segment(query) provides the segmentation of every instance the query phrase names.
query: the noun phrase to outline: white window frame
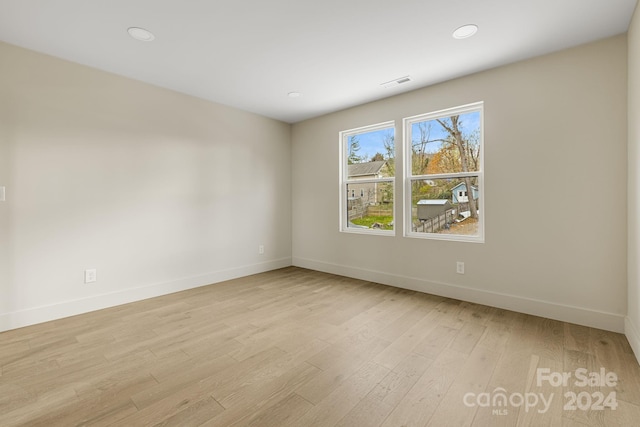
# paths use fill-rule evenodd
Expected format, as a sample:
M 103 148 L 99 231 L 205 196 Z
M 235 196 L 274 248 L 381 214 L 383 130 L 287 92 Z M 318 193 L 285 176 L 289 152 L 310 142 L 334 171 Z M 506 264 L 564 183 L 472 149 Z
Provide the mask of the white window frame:
M 418 115 L 403 119 L 403 147 L 404 151 L 403 166 L 403 175 L 404 185 L 402 198 L 404 223 L 404 237 L 479 243 L 484 243 L 485 237 L 485 209 L 486 200 L 484 186 L 484 102 L 477 102 L 469 104 Z M 412 175 L 412 146 L 412 135 L 411 128 L 414 123 L 449 117 L 453 115 L 461 114 L 480 111 L 480 138 L 479 171 L 441 174 Z M 478 191 L 480 202 L 479 211 L 478 234 L 473 236 L 418 232 L 412 231 L 412 208 L 411 185 L 412 181 L 454 178 L 463 178 L 466 177 L 478 177 Z
M 397 196 L 395 193 L 395 177 L 390 177 L 360 180 L 348 180 L 348 155 L 349 145 L 348 141 L 349 137 L 354 135 L 386 129 L 393 129 L 395 137 L 396 133 L 395 121 L 389 121 L 381 123 L 360 127 L 339 132 L 340 190 L 340 198 L 339 203 L 340 215 L 339 228 L 341 232 L 360 234 L 368 234 L 388 236 L 395 236 L 396 232 L 395 209 L 397 201 Z M 394 203 L 393 216 L 394 229 L 390 230 L 372 229 L 348 227 L 349 222 L 348 218 L 347 205 L 348 192 L 347 191 L 348 185 L 375 183 L 384 183 L 386 182 L 391 183 L 394 192 L 393 203 Z

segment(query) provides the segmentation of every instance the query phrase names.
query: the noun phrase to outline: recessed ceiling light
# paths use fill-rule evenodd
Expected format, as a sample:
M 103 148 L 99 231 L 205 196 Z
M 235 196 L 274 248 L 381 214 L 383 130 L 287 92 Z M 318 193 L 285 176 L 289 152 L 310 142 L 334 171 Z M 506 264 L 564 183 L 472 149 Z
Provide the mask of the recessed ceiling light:
M 152 33 L 145 29 L 137 27 L 130 27 L 127 31 L 131 37 L 137 40 L 146 42 L 151 41 L 155 39 L 155 37 Z
M 474 35 L 478 30 L 478 26 L 473 24 L 469 24 L 460 27 L 455 30 L 452 35 L 455 39 L 463 39 L 468 38 Z
M 293 98 L 297 98 L 302 96 L 303 95 L 299 92 L 297 92 L 293 91 L 295 92 L 290 92 L 288 93 L 288 97 Z

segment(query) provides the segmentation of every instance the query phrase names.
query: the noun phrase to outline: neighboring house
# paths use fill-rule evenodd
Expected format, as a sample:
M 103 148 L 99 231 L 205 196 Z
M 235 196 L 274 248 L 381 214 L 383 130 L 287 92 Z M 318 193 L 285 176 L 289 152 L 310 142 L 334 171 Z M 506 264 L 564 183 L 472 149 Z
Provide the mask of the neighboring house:
M 348 165 L 348 179 L 371 179 L 380 178 L 388 176 L 388 167 L 386 161 L 370 161 L 372 162 L 354 163 Z
M 451 189 L 452 195 L 452 202 L 455 204 L 462 203 L 466 203 L 469 201 L 467 188 L 465 183 L 463 181 Z M 472 185 L 472 189 L 473 199 L 477 200 L 479 195 L 477 187 Z
M 353 180 L 364 180 L 382 178 L 390 175 L 386 161 L 371 161 L 373 162 L 356 163 L 348 165 L 348 179 Z M 362 205 L 377 204 L 385 201 L 383 191 L 381 191 L 382 184 L 378 183 L 366 183 L 358 184 L 350 183 L 348 189 L 348 200 L 358 200 Z
M 451 204 L 449 200 L 443 199 L 424 199 L 417 202 L 417 218 L 422 221 L 437 217 L 441 215 L 444 215 L 453 210 L 453 206 Z

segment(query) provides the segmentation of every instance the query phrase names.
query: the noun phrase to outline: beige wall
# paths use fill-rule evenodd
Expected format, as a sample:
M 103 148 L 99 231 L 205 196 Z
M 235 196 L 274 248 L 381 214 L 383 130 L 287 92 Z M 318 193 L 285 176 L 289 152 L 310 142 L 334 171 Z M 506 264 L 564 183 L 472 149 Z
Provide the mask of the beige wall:
M 627 252 L 626 248 L 627 54 L 625 35 L 480 73 L 293 125 L 293 263 L 298 265 L 579 323 L 622 332 L 626 312 Z M 486 243 L 481 244 L 402 238 L 402 205 L 396 204 L 396 237 L 340 233 L 338 225 L 338 131 L 395 119 L 397 140 L 401 140 L 401 118 L 478 101 L 485 102 L 485 183 Z M 455 274 L 456 261 L 466 262 L 466 275 Z M 398 180 L 396 194 L 403 188 Z M 520 200 L 531 201 L 525 207 Z
M 638 359 L 640 359 L 640 221 L 640 174 L 638 170 L 640 166 L 640 33 L 640 7 L 637 7 L 628 33 L 628 61 L 629 65 L 628 72 L 628 133 L 628 314 L 625 332 L 631 344 Z
M 7 201 L 0 204 L 0 330 L 7 329 L 287 265 L 291 260 L 292 230 L 294 264 L 614 330 L 621 330 L 629 295 L 626 331 L 637 353 L 640 324 L 640 281 L 638 272 L 640 132 L 637 119 L 640 102 L 638 16 L 637 10 L 629 34 L 628 54 L 625 35 L 481 73 L 289 126 L 288 125 L 0 43 L 0 186 L 7 186 Z M 409 239 L 402 237 L 402 205 L 396 204 L 396 238 L 338 233 L 338 131 L 394 119 L 400 141 L 401 118 L 480 100 L 485 101 L 486 244 Z M 84 268 L 98 268 L 98 283 L 89 286 L 81 283 Z M 518 192 L 535 202 L 526 210 L 511 202 Z M 455 275 L 455 261 L 466 262 L 466 275 Z M 628 141 L 627 145 L 627 54 L 629 59 Z M 266 255 L 257 255 L 257 244 L 265 244 Z M 627 233 L 627 147 L 628 153 L 628 240 Z M 557 215 L 549 215 L 549 206 L 558 207 Z
M 0 330 L 82 312 L 291 264 L 290 125 L 81 66 L 5 44 L 0 44 L 0 186 L 7 186 L 7 202 L 0 202 Z M 98 282 L 90 285 L 83 284 L 83 270 L 97 267 Z M 266 253 L 258 255 L 258 244 L 264 244 Z

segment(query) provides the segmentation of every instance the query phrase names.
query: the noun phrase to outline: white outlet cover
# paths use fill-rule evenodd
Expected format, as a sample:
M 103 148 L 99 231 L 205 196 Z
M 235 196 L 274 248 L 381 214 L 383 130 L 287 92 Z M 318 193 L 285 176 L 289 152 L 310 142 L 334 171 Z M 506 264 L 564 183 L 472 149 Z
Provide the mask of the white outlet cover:
M 84 275 L 85 283 L 91 283 L 96 282 L 97 278 L 97 274 L 96 269 L 86 269 Z
M 5 186 L 0 186 L 0 202 L 4 202 L 6 200 L 5 197 Z

